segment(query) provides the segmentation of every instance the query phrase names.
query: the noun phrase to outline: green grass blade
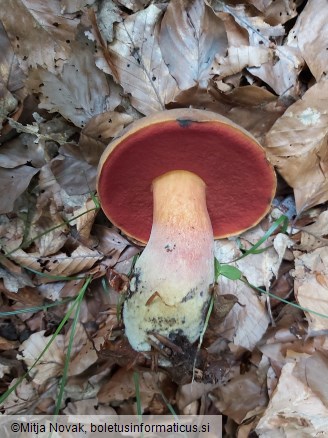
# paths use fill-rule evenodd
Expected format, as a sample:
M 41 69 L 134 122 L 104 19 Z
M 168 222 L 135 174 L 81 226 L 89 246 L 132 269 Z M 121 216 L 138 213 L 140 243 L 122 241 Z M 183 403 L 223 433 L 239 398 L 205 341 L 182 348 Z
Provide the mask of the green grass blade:
M 19 309 L 11 311 L 4 312 L 0 312 L 0 318 L 4 318 L 9 316 L 13 316 L 26 313 L 34 313 L 43 310 L 47 310 L 48 308 L 55 307 L 57 306 L 66 304 L 74 300 L 74 297 L 68 297 L 64 299 L 56 301 L 52 303 L 45 304 L 38 306 L 32 307 L 28 307 L 23 309 Z
M 281 233 L 285 233 L 287 230 L 288 225 L 289 221 L 288 217 L 284 215 L 282 215 L 275 221 L 262 237 L 262 238 L 257 241 L 251 248 L 247 250 L 239 257 L 233 260 L 231 263 L 235 262 L 243 258 L 248 256 L 250 254 L 255 254 L 267 250 L 271 245 L 265 248 L 263 248 L 259 250 L 258 249 L 279 227 L 281 227 Z
M 75 308 L 78 303 L 78 296 L 74 302 L 70 309 L 69 309 L 57 328 L 55 332 L 51 337 L 49 341 L 34 362 L 27 372 L 18 379 L 16 383 L 5 392 L 0 398 L 0 406 L 12 392 L 16 390 L 16 389 L 29 374 L 40 360 L 62 329 L 70 317 Z M 86 279 L 86 283 L 82 286 L 81 291 L 86 289 L 91 281 L 92 277 Z
M 75 334 L 80 312 L 81 304 L 88 286 L 90 282 L 92 277 L 89 277 L 89 281 L 86 282 L 81 289 L 81 290 L 77 297 L 76 302 L 76 309 L 73 321 L 71 328 L 71 331 L 64 364 L 63 373 L 61 380 L 60 388 L 56 403 L 55 414 L 56 417 L 59 413 L 67 381 L 69 365 L 70 361 L 72 348 L 74 340 L 74 336 Z

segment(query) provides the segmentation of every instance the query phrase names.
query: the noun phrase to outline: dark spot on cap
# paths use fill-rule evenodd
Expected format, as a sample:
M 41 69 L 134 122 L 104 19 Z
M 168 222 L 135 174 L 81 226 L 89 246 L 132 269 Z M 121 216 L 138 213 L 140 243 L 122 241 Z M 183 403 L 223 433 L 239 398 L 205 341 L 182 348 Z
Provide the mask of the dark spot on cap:
M 187 128 L 191 126 L 194 121 L 189 119 L 177 119 L 178 124 L 183 128 Z

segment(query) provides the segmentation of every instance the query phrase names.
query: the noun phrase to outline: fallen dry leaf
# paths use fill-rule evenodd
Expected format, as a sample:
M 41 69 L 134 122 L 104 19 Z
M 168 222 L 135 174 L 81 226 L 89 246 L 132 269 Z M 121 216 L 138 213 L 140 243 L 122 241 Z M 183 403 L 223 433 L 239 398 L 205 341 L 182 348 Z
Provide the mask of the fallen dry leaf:
M 219 411 L 231 418 L 238 424 L 249 417 L 264 410 L 267 403 L 267 394 L 263 387 L 263 381 L 258 375 L 256 367 L 252 366 L 245 374 L 241 374 L 238 367 L 234 369 L 234 375 L 227 384 L 214 390 L 213 392 L 216 396 L 215 401 L 214 402 Z M 251 411 L 251 415 L 247 414 Z
M 211 74 L 217 75 L 219 80 L 231 75 L 241 72 L 245 67 L 258 67 L 264 63 L 269 61 L 270 57 L 270 52 L 264 48 L 260 47 L 241 46 L 239 47 L 232 47 L 227 50 L 228 54 L 225 56 L 216 56 L 215 61 L 212 66 Z
M 232 294 L 237 298 L 238 302 L 229 313 L 224 320 L 218 332 L 221 336 L 232 341 L 237 345 L 252 350 L 259 341 L 265 332 L 269 323 L 269 318 L 264 304 L 252 289 L 243 282 L 239 281 L 232 281 L 222 276 L 218 277 L 218 290 L 220 295 Z M 216 243 L 215 252 L 216 258 L 222 263 L 230 262 L 240 254 L 238 249 L 236 243 L 224 239 Z M 246 275 L 252 272 L 252 266 L 250 263 L 248 273 L 243 273 Z M 267 274 L 260 271 L 260 277 Z
M 161 9 L 154 5 L 150 5 L 145 9 L 128 17 L 122 22 L 117 24 L 115 36 L 117 38 L 107 47 L 118 74 L 117 79 L 123 87 L 125 92 L 131 94 L 131 104 L 142 113 L 146 115 L 165 109 L 165 104 L 174 101 L 174 96 L 179 92 L 175 81 L 171 75 L 163 59 L 158 42 L 159 20 L 162 14 Z
M 22 166 L 12 169 L 0 168 L 0 185 L 3 192 L 7 196 L 1 196 L 0 201 L 0 214 L 10 212 L 14 209 L 14 204 L 16 200 L 27 188 L 32 178 L 39 170 L 29 166 Z
M 266 150 L 271 161 L 276 167 L 278 171 L 294 190 L 297 211 L 300 212 L 328 200 L 328 151 L 327 144 L 328 122 L 327 100 L 328 96 L 328 80 L 321 80 L 307 91 L 301 99 L 290 106 L 281 118 L 277 120 L 266 136 Z
M 45 279 L 40 278 L 40 281 L 58 281 L 57 276 L 63 276 L 67 277 L 90 269 L 96 262 L 102 258 L 102 256 L 99 252 L 80 245 L 68 256 L 66 253 L 61 253 L 48 257 L 44 257 L 37 253 L 28 253 L 20 249 L 13 252 L 10 256 L 11 259 L 25 268 L 34 270 L 44 275 Z
M 189 1 L 173 0 L 169 4 L 161 23 L 160 40 L 160 45 L 164 60 L 168 67 L 171 74 L 177 82 L 180 89 L 185 90 L 193 87 L 197 85 L 201 88 L 206 88 L 212 63 L 215 56 L 223 55 L 227 48 L 227 39 L 225 29 L 222 21 L 214 13 L 211 8 L 206 5 L 203 0 L 195 0 Z
M 110 93 L 110 89 L 104 73 L 96 67 L 91 49 L 88 42 L 84 45 L 73 42 L 71 42 L 72 54 L 64 64 L 61 74 L 58 76 L 48 70 L 39 69 L 32 71 L 27 82 L 28 86 L 35 92 L 41 93 L 41 102 L 39 107 L 46 109 L 50 112 L 58 112 L 64 116 L 68 121 L 72 121 L 76 126 L 81 127 L 85 126 L 86 122 L 95 115 L 114 109 L 120 103 L 120 99 L 109 99 Z
M 299 304 L 305 308 L 321 314 L 327 315 L 327 318 L 305 311 L 309 325 L 309 334 L 328 329 L 328 250 L 328 246 L 324 246 L 313 251 L 307 254 L 303 254 L 298 251 L 294 251 L 295 257 L 295 269 L 293 273 L 295 280 L 294 284 L 295 288 L 295 295 Z
M 319 374 L 320 384 L 323 385 L 322 376 L 328 372 L 326 359 L 322 360 L 318 355 L 315 360 L 308 359 L 304 359 L 299 363 L 288 363 L 283 367 L 279 381 L 276 389 L 263 416 L 259 421 L 256 431 L 261 438 L 270 438 L 273 436 L 279 438 L 302 436 L 309 437 L 325 435 L 328 428 L 328 410 L 326 404 L 326 397 L 322 400 L 316 392 L 307 378 L 307 375 L 301 372 L 302 368 L 308 364 L 307 369 L 309 372 L 314 367 L 320 367 L 322 371 Z
M 321 213 L 314 223 L 311 224 L 300 229 L 301 235 L 299 244 L 294 246 L 296 250 L 297 249 L 304 251 L 310 251 L 324 246 L 328 246 L 328 240 L 326 236 L 328 236 L 328 211 L 326 210 Z
M 303 10 L 299 16 L 293 30 L 291 32 L 305 61 L 314 77 L 319 82 L 322 76 L 327 74 L 328 68 L 328 55 L 327 44 L 328 22 L 328 17 L 327 0 L 318 0 L 315 2 L 308 1 Z
M 59 154 L 50 163 L 50 168 L 53 173 L 53 175 L 61 188 L 65 190 L 68 195 L 82 195 L 87 194 L 90 196 L 91 192 L 95 190 L 96 183 L 97 169 L 96 165 L 89 164 L 85 159 L 79 146 L 71 143 L 63 146 L 59 149 Z
M 45 352 L 42 359 L 30 373 L 33 377 L 33 382 L 37 385 L 41 385 L 49 379 L 60 376 L 63 368 L 64 360 L 64 335 L 57 335 L 54 340 Z M 25 341 L 20 345 L 20 355 L 18 358 L 24 361 L 28 367 L 32 366 L 37 358 L 46 346 L 50 339 L 50 337 L 46 338 L 44 335 L 45 331 L 41 331 L 34 333 Z
M 108 111 L 95 116 L 90 119 L 82 130 L 79 142 L 79 146 L 82 155 L 89 164 L 97 166 L 102 153 L 112 138 L 116 137 L 120 134 L 124 127 L 133 121 L 133 117 L 128 114 L 114 111 Z
M 283 24 L 293 18 L 297 15 L 297 1 L 275 0 L 247 0 L 247 3 L 251 4 L 257 8 L 262 14 L 266 22 L 267 22 L 271 25 Z
M 72 50 L 70 44 L 75 38 L 77 27 L 80 21 L 77 17 L 67 14 L 61 14 L 61 6 L 59 2 L 35 0 L 1 0 L 0 5 L 0 18 L 9 37 L 16 54 L 17 54 L 20 66 L 25 72 L 29 68 L 36 68 L 39 66 L 45 66 L 49 71 L 56 72 L 56 60 L 66 60 Z M 19 21 L 20 25 L 16 26 Z

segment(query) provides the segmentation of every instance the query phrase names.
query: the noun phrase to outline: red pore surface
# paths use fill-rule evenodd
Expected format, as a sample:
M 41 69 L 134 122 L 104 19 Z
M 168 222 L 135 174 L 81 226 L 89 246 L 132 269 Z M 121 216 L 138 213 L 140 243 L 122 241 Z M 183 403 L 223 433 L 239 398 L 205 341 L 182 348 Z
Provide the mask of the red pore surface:
M 213 228 L 215 239 L 239 233 L 257 223 L 268 211 L 275 190 L 275 177 L 273 169 L 266 159 L 264 151 L 254 140 L 236 128 L 220 122 L 194 122 L 187 120 L 170 120 L 145 127 L 125 138 L 111 151 L 103 165 L 98 180 L 98 191 L 104 212 L 113 224 L 135 239 L 144 242 L 148 241 L 152 225 L 152 181 L 160 175 L 173 170 L 187 170 L 193 172 L 202 178 L 207 186 L 207 205 Z

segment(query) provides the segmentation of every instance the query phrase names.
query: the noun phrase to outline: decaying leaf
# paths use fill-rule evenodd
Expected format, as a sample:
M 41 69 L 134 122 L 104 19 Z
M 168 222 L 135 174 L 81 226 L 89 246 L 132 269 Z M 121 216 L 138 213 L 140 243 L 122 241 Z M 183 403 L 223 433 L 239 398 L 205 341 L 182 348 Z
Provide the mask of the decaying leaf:
M 85 159 L 79 146 L 72 144 L 66 144 L 59 149 L 59 154 L 51 161 L 50 166 L 53 175 L 60 186 L 60 187 L 66 191 L 68 195 L 76 195 L 91 194 L 91 192 L 95 190 L 96 182 L 97 169 L 96 165 L 89 164 Z M 98 152 L 100 154 L 99 149 Z
M 71 51 L 70 43 L 75 39 L 76 30 L 80 20 L 74 16 L 62 14 L 60 2 L 33 0 L 0 0 L 0 18 L 9 37 L 21 66 L 26 72 L 27 68 L 42 66 L 46 67 L 50 71 L 55 72 L 57 59 L 66 60 Z M 20 25 L 16 26 L 19 21 Z
M 312 358 L 300 360 L 300 363 L 287 363 L 283 368 L 279 380 L 278 385 L 263 416 L 259 421 L 256 431 L 261 438 L 270 438 L 273 436 L 279 438 L 298 436 L 310 437 L 315 436 L 325 435 L 328 428 L 327 389 L 326 381 L 322 377 L 328 372 L 327 360 L 318 355 Z M 324 394 L 317 391 L 324 384 Z M 312 375 L 308 379 L 308 373 Z M 307 369 L 304 374 L 304 367 Z
M 303 254 L 295 250 L 295 269 L 293 275 L 295 278 L 295 295 L 299 304 L 305 308 L 324 315 L 328 315 L 328 246 L 324 246 L 313 251 L 307 254 Z M 319 331 L 328 329 L 328 318 L 316 315 L 310 312 L 306 312 L 307 318 L 309 325 L 309 333 L 314 333 Z
M 172 0 L 169 5 L 164 16 L 161 24 L 160 39 L 160 45 L 164 60 L 168 66 L 171 74 L 177 82 L 181 90 L 185 90 L 193 87 L 198 84 L 200 88 L 206 88 L 212 63 L 215 56 L 223 55 L 227 47 L 227 39 L 225 29 L 221 19 L 217 17 L 211 9 L 201 0 L 184 1 L 180 0 Z
M 14 169 L 10 169 L 0 168 L 0 184 L 2 192 L 7 195 L 0 197 L 0 214 L 10 212 L 14 209 L 14 203 L 19 196 L 25 191 L 29 184 L 32 178 L 39 170 L 29 166 L 21 166 Z
M 258 47 L 243 46 L 239 47 L 232 47 L 228 49 L 228 56 L 216 56 L 211 70 L 211 74 L 218 75 L 218 80 L 240 72 L 246 67 L 258 67 L 264 63 L 269 61 L 270 56 L 270 52 L 264 48 Z
M 100 403 L 104 404 L 110 401 L 122 402 L 130 398 L 135 397 L 136 392 L 136 388 L 133 375 L 133 371 L 131 370 L 119 369 L 112 377 L 109 381 L 105 382 L 98 394 L 98 399 Z M 143 409 L 146 409 L 156 393 L 160 393 L 167 378 L 166 374 L 159 372 L 155 374 L 148 372 L 143 373 L 139 373 L 139 388 L 141 396 L 141 402 L 143 406 Z
M 106 146 L 108 145 L 111 139 L 119 135 L 125 126 L 133 121 L 133 117 L 128 114 L 114 111 L 108 111 L 95 116 L 90 119 L 82 130 L 79 142 L 79 145 L 82 155 L 89 164 L 98 165 L 99 159 Z
M 247 0 L 248 3 L 254 6 L 264 15 L 265 21 L 272 25 L 283 24 L 293 18 L 297 15 L 297 1 L 281 0 Z
M 307 251 L 313 250 L 324 246 L 328 246 L 328 240 L 326 236 L 328 236 L 328 211 L 326 210 L 321 213 L 314 223 L 304 227 L 301 230 L 300 244 L 296 245 L 295 244 L 295 248 L 300 250 Z
M 64 335 L 58 335 L 43 355 L 42 361 L 30 372 L 34 377 L 34 384 L 41 385 L 49 379 L 55 377 L 59 377 L 62 371 L 64 362 Z M 44 348 L 45 348 L 50 339 L 44 336 L 45 331 L 40 331 L 33 334 L 21 345 L 20 350 L 21 354 L 20 359 L 24 360 L 27 366 L 31 367 Z
M 112 60 L 118 73 L 118 80 L 126 93 L 130 93 L 132 105 L 142 113 L 146 115 L 165 109 L 165 104 L 173 101 L 178 89 L 175 81 L 171 75 L 163 59 L 158 42 L 159 20 L 162 14 L 161 9 L 154 5 L 150 5 L 145 9 L 130 16 L 116 26 L 115 39 L 112 43 L 107 46 Z
M 57 276 L 70 276 L 74 274 L 88 270 L 102 257 L 98 251 L 92 250 L 86 247 L 79 245 L 69 256 L 65 253 L 59 253 L 53 256 L 48 257 L 44 257 L 37 253 L 28 253 L 20 249 L 12 253 L 9 257 L 14 261 L 24 267 L 45 274 L 46 281 L 58 281 Z
M 303 98 L 290 106 L 281 118 L 277 120 L 267 135 L 266 142 L 266 149 L 270 159 L 282 176 L 294 190 L 296 205 L 298 212 L 305 210 L 310 207 L 328 200 L 328 150 L 327 146 L 328 120 L 327 100 L 328 96 L 328 80 L 321 80 L 304 94 Z
M 33 381 L 36 385 L 41 385 L 50 379 L 58 377 L 62 375 L 65 356 L 70 336 L 70 331 L 65 335 L 58 335 L 44 353 L 40 362 L 34 368 L 30 374 L 34 376 Z M 82 372 L 97 360 L 97 355 L 92 343 L 88 338 L 82 324 L 78 324 L 74 337 L 71 353 L 71 360 L 68 375 L 73 376 Z M 29 368 L 32 366 L 37 358 L 45 348 L 51 337 L 46 337 L 44 331 L 40 331 L 31 335 L 20 347 L 21 356 L 19 358 L 23 360 Z
M 76 43 L 72 43 L 72 54 L 69 59 L 64 65 L 60 76 L 55 75 L 48 70 L 38 69 L 33 71 L 30 75 L 28 82 L 29 87 L 34 91 L 42 93 L 40 108 L 44 108 L 51 112 L 59 112 L 68 120 L 73 122 L 76 126 L 83 127 L 89 119 L 98 114 L 115 108 L 120 103 L 119 99 L 109 99 L 110 90 L 105 76 L 95 65 L 91 49 L 80 44 Z
M 296 40 L 299 49 L 313 76 L 319 81 L 323 75 L 327 74 L 328 64 L 327 37 L 328 31 L 328 12 L 326 0 L 317 0 L 316 2 L 308 1 L 298 18 L 294 28 L 289 35 Z
M 218 279 L 218 289 L 222 295 L 231 294 L 237 298 L 239 305 L 235 305 L 224 320 L 218 332 L 226 339 L 232 340 L 234 344 L 241 346 L 251 351 L 261 338 L 266 330 L 269 322 L 269 318 L 264 304 L 246 284 L 240 281 L 231 281 L 221 275 Z M 221 240 L 216 246 L 215 254 L 219 261 L 223 263 L 228 262 L 240 255 L 238 250 L 236 244 L 227 240 Z M 248 273 L 252 273 L 252 269 L 249 269 Z M 264 273 L 262 270 L 262 279 L 263 280 Z

